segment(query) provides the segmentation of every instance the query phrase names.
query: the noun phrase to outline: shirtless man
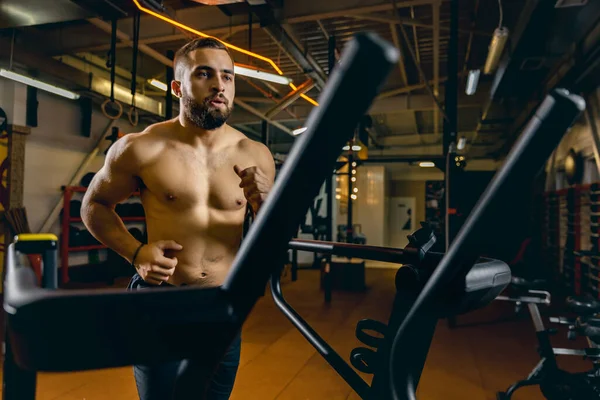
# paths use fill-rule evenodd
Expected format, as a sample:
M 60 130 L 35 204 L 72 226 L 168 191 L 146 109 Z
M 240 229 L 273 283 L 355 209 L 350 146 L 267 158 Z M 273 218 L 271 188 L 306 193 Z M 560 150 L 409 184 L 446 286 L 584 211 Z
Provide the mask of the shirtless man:
M 168 285 L 195 285 L 210 287 L 221 285 L 226 277 L 242 240 L 243 227 L 248 205 L 254 214 L 258 213 L 275 180 L 274 160 L 268 148 L 261 143 L 250 140 L 243 134 L 225 123 L 232 111 L 235 92 L 233 59 L 222 43 L 213 39 L 195 39 L 177 51 L 174 63 L 174 80 L 171 84 L 172 90 L 180 100 L 180 113 L 176 118 L 152 125 L 142 132 L 129 134 L 121 138 L 110 148 L 103 166 L 91 182 L 82 202 L 81 216 L 88 230 L 101 242 L 119 254 L 134 266 L 137 272 L 133 277 L 128 288 L 136 290 Z M 140 400 L 167 399 L 172 391 L 179 362 L 157 365 L 133 366 Z M 231 346 L 214 376 L 207 394 L 209 399 L 229 399 L 239 362 L 240 342 L 239 336 Z M 146 216 L 148 243 L 141 243 L 130 234 L 115 210 L 115 206 L 129 197 L 139 189 Z

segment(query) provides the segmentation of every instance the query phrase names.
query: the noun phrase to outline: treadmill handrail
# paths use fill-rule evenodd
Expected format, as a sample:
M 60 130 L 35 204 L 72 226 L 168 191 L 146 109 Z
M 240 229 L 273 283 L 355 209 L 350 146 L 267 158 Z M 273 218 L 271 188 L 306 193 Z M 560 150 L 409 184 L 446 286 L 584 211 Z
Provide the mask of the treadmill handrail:
M 500 239 L 497 224 L 504 221 L 498 218 L 497 210 L 501 210 L 502 204 L 524 185 L 527 185 L 548 159 L 564 135 L 585 108 L 585 101 L 580 96 L 572 94 L 563 89 L 555 89 L 546 97 L 524 129 L 522 133 L 456 236 L 454 240 L 404 319 L 393 341 L 389 365 L 390 375 L 395 378 L 389 382 L 392 399 L 415 399 L 415 389 L 409 372 L 401 369 L 400 360 L 395 357 L 418 314 L 425 312 L 431 307 L 436 296 L 451 282 L 456 279 L 464 279 L 478 256 L 476 250 L 482 238 L 491 243 Z M 493 224 L 497 226 L 489 228 Z
M 402 264 L 409 263 L 417 256 L 416 251 L 414 254 L 405 249 L 370 245 L 363 245 L 339 242 L 298 239 L 289 241 L 288 248 L 294 250 L 328 254 L 345 257 L 358 258 L 370 260 Z
M 250 313 L 253 303 L 248 301 L 249 296 L 257 298 L 263 294 L 265 286 L 273 272 L 278 269 L 285 255 L 289 241 L 293 238 L 299 225 L 325 180 L 330 178 L 335 168 L 337 157 L 333 159 L 332 154 L 339 155 L 344 145 L 350 140 L 361 117 L 365 114 L 400 56 L 395 47 L 370 33 L 360 33 L 344 48 L 344 55 L 328 79 L 328 84 L 338 89 L 324 91 L 319 99 L 320 105 L 312 111 L 306 123 L 307 129 L 296 140 L 266 200 L 244 239 L 223 286 L 225 290 L 231 294 L 240 312 Z M 299 158 L 304 153 L 310 153 L 311 157 Z M 288 182 L 297 182 L 289 186 Z M 252 267 L 244 268 L 245 264 Z

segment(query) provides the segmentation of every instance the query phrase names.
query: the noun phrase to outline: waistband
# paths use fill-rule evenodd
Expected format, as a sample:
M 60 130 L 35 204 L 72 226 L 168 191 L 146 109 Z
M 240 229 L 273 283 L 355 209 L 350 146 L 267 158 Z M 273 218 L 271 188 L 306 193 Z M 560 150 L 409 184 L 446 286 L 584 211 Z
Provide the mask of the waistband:
M 151 288 L 164 287 L 177 287 L 164 281 L 161 285 L 152 285 L 144 281 L 142 277 L 136 272 L 132 277 L 127 287 L 127 290 L 135 290 Z M 186 286 L 183 283 L 182 286 Z

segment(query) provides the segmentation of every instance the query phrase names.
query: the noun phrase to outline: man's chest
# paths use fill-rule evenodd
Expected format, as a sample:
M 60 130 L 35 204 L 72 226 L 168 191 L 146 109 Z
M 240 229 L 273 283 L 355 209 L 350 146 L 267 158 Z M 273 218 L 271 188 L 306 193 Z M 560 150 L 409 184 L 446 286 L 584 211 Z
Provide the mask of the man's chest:
M 241 180 L 234 171 L 234 164 L 245 166 L 250 161 L 232 152 L 198 155 L 187 152 L 165 152 L 157 162 L 142 171 L 141 176 L 145 186 L 158 200 L 167 204 L 185 209 L 203 206 L 218 210 L 238 210 L 245 207 L 246 203 L 243 192 L 239 185 Z

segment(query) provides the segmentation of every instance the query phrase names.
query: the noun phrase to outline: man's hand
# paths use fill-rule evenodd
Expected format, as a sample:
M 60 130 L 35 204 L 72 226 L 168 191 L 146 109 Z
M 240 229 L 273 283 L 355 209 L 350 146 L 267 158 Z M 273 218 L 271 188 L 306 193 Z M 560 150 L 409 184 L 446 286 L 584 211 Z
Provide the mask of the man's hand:
M 234 172 L 241 178 L 240 187 L 244 190 L 244 195 L 253 210 L 254 214 L 256 214 L 262 205 L 271 189 L 272 185 L 269 178 L 256 166 L 249 167 L 243 170 L 238 165 L 234 165 Z
M 135 267 L 138 273 L 144 281 L 150 284 L 159 285 L 163 282 L 166 282 L 173 274 L 178 261 L 176 257 L 169 258 L 164 255 L 166 250 L 181 250 L 183 247 L 179 244 L 171 240 L 164 240 L 151 243 L 145 245 L 140 249 L 134 262 Z

